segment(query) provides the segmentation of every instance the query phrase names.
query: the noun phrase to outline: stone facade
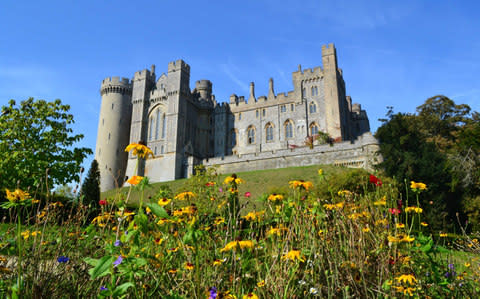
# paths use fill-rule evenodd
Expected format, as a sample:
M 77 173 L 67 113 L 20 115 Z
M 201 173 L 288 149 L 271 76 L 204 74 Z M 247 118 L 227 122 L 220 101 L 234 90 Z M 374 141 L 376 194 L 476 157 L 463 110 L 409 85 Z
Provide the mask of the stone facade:
M 125 174 L 130 175 L 135 174 L 148 176 L 152 182 L 173 180 L 191 175 L 196 164 L 218 165 L 223 172 L 286 167 L 299 165 L 332 164 L 369 168 L 375 163 L 375 153 L 378 148 L 378 142 L 371 136 L 367 114 L 359 104 L 352 104 L 351 98 L 347 96 L 341 70 L 338 66 L 335 47 L 331 44 L 322 48 L 322 67 L 301 70 L 301 65 L 292 75 L 294 91 L 275 94 L 273 79 L 269 80 L 269 91 L 267 96 L 255 97 L 254 83 L 250 84 L 248 100 L 243 96 L 231 95 L 228 103 L 217 103 L 212 92 L 212 83 L 208 80 L 196 81 L 194 90 L 190 90 L 190 66 L 181 60 L 169 63 L 167 72 L 156 78 L 155 67 L 135 73 L 132 80 L 115 77 L 103 80 L 101 90 L 102 100 L 97 141 L 96 156 L 101 171 L 101 190 L 105 191 L 123 183 Z M 129 143 L 136 143 L 142 140 L 154 153 L 156 157 L 138 165 L 134 157 L 126 155 L 123 150 Z M 313 148 L 305 146 L 305 140 L 323 133 L 330 135 L 330 145 L 320 145 L 318 140 Z

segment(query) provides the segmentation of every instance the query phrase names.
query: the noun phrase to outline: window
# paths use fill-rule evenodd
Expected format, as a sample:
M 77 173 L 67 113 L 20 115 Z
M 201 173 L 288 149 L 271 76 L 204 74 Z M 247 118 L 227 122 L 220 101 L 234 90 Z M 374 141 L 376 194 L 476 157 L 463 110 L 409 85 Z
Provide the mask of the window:
M 241 113 L 239 113 L 238 116 L 238 120 L 241 120 Z
M 302 97 L 303 99 L 306 95 L 306 88 L 303 88 L 302 93 Z
M 108 140 L 110 140 L 111 136 L 110 132 L 108 135 Z
M 161 149 L 161 154 L 165 153 L 164 152 L 164 147 L 162 144 Z
M 318 134 L 319 130 L 318 125 L 314 123 L 313 122 L 310 126 L 310 135 L 313 136 Z
M 162 116 L 162 132 L 161 137 L 164 138 L 165 138 L 166 126 L 166 117 L 165 112 Z
M 284 105 L 283 104 L 280 108 L 281 112 L 286 112 L 286 106 Z
M 314 87 L 315 95 L 318 95 L 318 91 L 317 86 Z
M 294 104 L 292 104 L 290 105 L 291 111 L 294 111 Z
M 309 112 L 312 113 L 316 113 L 316 104 L 313 102 L 311 102 L 309 106 Z
M 154 155 L 157 155 L 157 148 L 155 145 L 154 150 Z
M 267 116 L 266 115 L 266 109 L 263 109 L 262 112 L 263 117 Z
M 267 142 L 272 141 L 273 141 L 273 125 L 270 123 L 269 122 L 266 126 L 266 140 Z
M 252 126 L 250 126 L 247 130 L 247 143 L 250 144 L 254 144 L 255 142 L 255 128 Z
M 149 136 L 148 138 L 150 142 L 153 138 L 153 134 L 154 126 L 153 128 L 154 121 L 153 117 L 150 117 L 149 122 Z
M 314 96 L 315 95 L 314 91 L 314 87 L 311 87 L 311 95 Z
M 158 140 L 159 138 L 160 122 L 160 111 L 158 108 L 156 112 L 155 129 L 155 140 Z
M 284 128 L 285 126 L 285 135 L 286 139 L 293 138 L 293 122 L 291 120 L 287 120 L 285 123 Z
M 112 103 L 112 111 L 114 108 L 114 103 Z
M 260 117 L 259 116 L 259 110 L 256 110 L 256 118 Z

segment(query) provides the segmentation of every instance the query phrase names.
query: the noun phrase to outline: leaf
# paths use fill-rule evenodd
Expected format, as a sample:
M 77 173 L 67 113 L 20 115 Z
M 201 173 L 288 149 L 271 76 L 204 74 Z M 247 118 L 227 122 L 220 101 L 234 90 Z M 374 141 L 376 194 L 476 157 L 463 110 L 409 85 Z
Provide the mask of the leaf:
M 146 206 L 148 206 L 154 215 L 161 218 L 168 218 L 170 217 L 164 208 L 159 205 L 156 203 L 147 203 Z
M 110 273 L 110 266 L 112 265 L 116 258 L 112 256 L 103 256 L 97 263 L 95 267 L 89 270 L 89 274 L 90 274 L 92 280 L 96 279 L 96 278 L 104 276 Z
M 113 297 L 119 296 L 123 294 L 127 291 L 129 287 L 134 287 L 134 284 L 130 282 L 126 282 L 116 287 L 112 294 Z

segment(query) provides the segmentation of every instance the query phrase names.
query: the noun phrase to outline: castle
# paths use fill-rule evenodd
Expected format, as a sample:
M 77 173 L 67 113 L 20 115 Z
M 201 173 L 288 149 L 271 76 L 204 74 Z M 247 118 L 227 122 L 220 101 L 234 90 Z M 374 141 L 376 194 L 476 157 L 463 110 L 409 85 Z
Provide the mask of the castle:
M 182 60 L 168 63 L 168 72 L 156 77 L 155 66 L 135 73 L 132 79 L 115 77 L 103 79 L 100 91 L 102 97 L 95 157 L 99 164 L 101 176 L 101 190 L 105 191 L 123 185 L 126 175 L 138 174 L 148 176 L 151 182 L 167 181 L 190 176 L 198 164 L 219 166 L 221 172 L 230 172 L 304 165 L 331 164 L 370 168 L 374 164 L 378 144 L 371 134 L 367 114 L 347 96 L 341 70 L 338 66 L 336 50 L 333 44 L 322 47 L 322 67 L 301 70 L 301 66 L 292 74 L 293 90 L 286 93 L 275 93 L 273 79 L 269 79 L 269 91 L 267 96 L 255 96 L 254 83 L 250 83 L 249 99 L 232 94 L 228 103 L 218 103 L 212 93 L 212 83 L 208 80 L 196 81 L 194 90 L 190 90 L 190 66 Z M 124 151 L 127 144 L 142 141 L 154 152 L 155 158 L 146 160 L 137 165 L 137 159 Z M 311 138 L 323 133 L 330 135 L 330 145 Z M 314 141 L 309 146 L 305 146 L 305 140 Z

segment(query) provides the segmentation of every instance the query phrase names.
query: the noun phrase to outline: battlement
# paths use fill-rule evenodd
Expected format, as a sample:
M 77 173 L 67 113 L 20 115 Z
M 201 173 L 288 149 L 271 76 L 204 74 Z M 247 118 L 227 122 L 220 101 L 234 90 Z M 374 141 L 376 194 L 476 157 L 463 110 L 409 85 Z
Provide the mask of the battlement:
M 196 81 L 195 86 L 195 87 L 197 90 L 210 89 L 211 91 L 212 86 L 212 82 L 208 80 L 203 79 L 201 80 Z
M 121 78 L 117 76 L 115 77 L 108 77 L 103 80 L 101 86 L 100 92 L 102 96 L 105 94 L 110 93 L 114 93 L 131 94 L 132 92 L 132 85 L 131 81 L 127 78 L 121 77 L 123 78 Z
M 133 80 L 137 80 L 148 79 L 154 80 L 154 78 L 155 74 L 150 71 L 151 70 L 145 69 L 143 70 L 142 70 L 135 72 Z
M 173 72 L 182 70 L 183 71 L 188 73 L 189 75 L 190 71 L 190 67 L 187 63 L 180 59 L 173 62 L 169 62 L 168 65 L 168 72 Z
M 331 43 L 327 45 L 322 45 L 322 56 L 332 55 L 336 55 L 336 51 L 335 47 L 333 43 Z

